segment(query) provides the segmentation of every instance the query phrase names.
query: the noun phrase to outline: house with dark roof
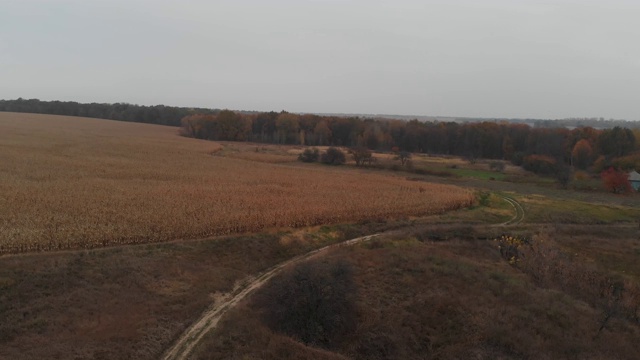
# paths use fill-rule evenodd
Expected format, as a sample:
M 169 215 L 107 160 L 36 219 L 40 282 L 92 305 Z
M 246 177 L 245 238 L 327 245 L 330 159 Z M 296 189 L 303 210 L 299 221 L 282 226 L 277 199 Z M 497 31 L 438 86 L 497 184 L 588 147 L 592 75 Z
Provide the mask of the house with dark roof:
M 637 171 L 633 171 L 629 173 L 629 181 L 632 187 L 635 191 L 640 191 L 640 173 L 637 172 Z

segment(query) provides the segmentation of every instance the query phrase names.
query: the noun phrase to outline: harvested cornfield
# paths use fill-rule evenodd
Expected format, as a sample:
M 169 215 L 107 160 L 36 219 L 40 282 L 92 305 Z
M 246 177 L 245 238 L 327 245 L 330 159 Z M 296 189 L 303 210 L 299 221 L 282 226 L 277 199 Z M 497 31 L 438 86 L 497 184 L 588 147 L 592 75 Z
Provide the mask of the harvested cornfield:
M 458 187 L 413 182 L 397 177 L 322 166 L 306 166 L 298 164 L 274 164 L 211 155 L 221 149 L 221 144 L 181 137 L 175 128 L 104 120 L 46 115 L 0 113 L 0 253 L 72 249 L 196 238 L 285 227 L 295 227 L 382 218 L 431 214 L 468 206 L 474 200 L 471 193 Z

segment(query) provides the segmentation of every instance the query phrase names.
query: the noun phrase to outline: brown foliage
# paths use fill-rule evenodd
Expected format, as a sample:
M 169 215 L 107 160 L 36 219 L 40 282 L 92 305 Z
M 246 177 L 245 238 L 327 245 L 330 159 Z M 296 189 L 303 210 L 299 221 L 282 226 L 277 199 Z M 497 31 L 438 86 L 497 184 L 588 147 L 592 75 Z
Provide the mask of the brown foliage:
M 356 166 L 369 165 L 373 163 L 375 159 L 372 153 L 369 149 L 362 147 L 355 147 L 357 148 L 350 149 L 349 152 L 352 156 L 352 157 L 356 164 Z
M 524 157 L 522 165 L 524 169 L 540 174 L 546 174 L 546 175 L 555 173 L 558 167 L 557 161 L 553 158 L 548 156 L 542 155 L 530 155 L 525 157 Z
M 513 241 L 507 246 L 501 241 L 501 253 L 511 263 L 532 277 L 539 286 L 558 289 L 586 302 L 603 313 L 599 320 L 600 326 L 592 336 L 597 336 L 605 328 L 612 317 L 621 317 L 634 322 L 640 321 L 640 287 L 636 282 L 626 278 L 620 278 L 583 262 L 574 261 L 570 255 L 564 251 L 547 235 L 539 235 L 531 241 L 525 241 L 510 237 Z M 503 249 L 509 249 L 505 253 Z
M 591 146 L 588 140 L 582 139 L 576 143 L 572 150 L 571 154 L 572 158 L 572 165 L 577 167 L 581 169 L 586 169 L 591 163 L 593 159 L 593 151 Z

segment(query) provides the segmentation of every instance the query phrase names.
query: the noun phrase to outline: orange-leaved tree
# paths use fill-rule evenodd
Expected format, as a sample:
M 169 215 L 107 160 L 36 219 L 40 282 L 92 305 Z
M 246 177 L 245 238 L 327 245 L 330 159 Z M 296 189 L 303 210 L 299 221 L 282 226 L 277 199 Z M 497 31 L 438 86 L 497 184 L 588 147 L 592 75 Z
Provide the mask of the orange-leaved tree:
M 576 167 L 582 169 L 586 169 L 591 163 L 593 159 L 593 150 L 588 140 L 584 139 L 580 139 L 575 145 L 572 150 L 571 156 L 572 164 Z

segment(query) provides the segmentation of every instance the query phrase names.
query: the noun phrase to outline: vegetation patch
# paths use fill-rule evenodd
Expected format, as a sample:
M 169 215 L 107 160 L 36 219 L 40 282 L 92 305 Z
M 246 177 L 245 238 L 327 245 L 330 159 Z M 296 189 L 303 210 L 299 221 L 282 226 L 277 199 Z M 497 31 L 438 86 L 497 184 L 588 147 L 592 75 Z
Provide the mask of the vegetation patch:
M 331 348 L 332 352 L 319 354 L 317 348 L 307 346 L 295 336 L 289 337 L 297 357 L 332 359 L 342 356 L 354 359 L 473 358 L 606 358 L 633 359 L 637 355 L 633 344 L 640 336 L 636 322 L 620 317 L 612 317 L 602 331 L 602 309 L 597 305 L 588 305 L 574 294 L 543 285 L 503 260 L 493 242 L 450 242 L 442 243 L 404 242 L 398 239 L 391 241 L 404 246 L 372 246 L 368 244 L 339 250 L 327 256 L 326 263 L 346 261 L 352 265 L 356 289 L 355 314 L 358 323 L 354 332 L 342 335 L 340 343 Z M 281 343 L 283 334 L 272 330 L 264 321 L 256 321 L 262 311 L 270 311 L 261 300 L 262 294 L 257 295 L 230 314 L 219 329 L 206 337 L 194 356 L 200 359 L 224 358 L 232 356 L 243 358 L 276 358 L 278 350 L 259 346 L 270 342 Z M 261 292 L 268 293 L 276 289 L 264 288 Z
M 460 168 L 450 169 L 449 171 L 457 176 L 471 178 L 486 180 L 496 180 L 501 181 L 505 180 L 507 175 L 503 173 L 499 172 L 482 170 L 466 169 Z
M 621 222 L 637 222 L 640 217 L 640 209 L 632 207 L 593 203 L 569 199 L 557 199 L 541 196 L 527 196 L 518 198 L 525 208 L 526 217 L 525 221 L 529 223 L 570 223 L 593 224 L 609 224 Z
M 0 257 L 0 329 L 0 358 L 14 359 L 55 358 L 158 359 L 177 337 L 209 307 L 217 294 L 230 292 L 242 281 L 288 259 L 326 245 L 347 239 L 341 225 L 308 230 L 301 234 L 277 233 L 184 242 L 177 242 L 66 252 L 14 255 Z M 292 237 L 302 238 L 308 241 L 281 241 Z M 358 231 L 356 225 L 350 225 L 349 235 Z M 372 229 L 364 225 L 359 229 L 363 233 Z M 377 230 L 384 229 L 379 223 Z

